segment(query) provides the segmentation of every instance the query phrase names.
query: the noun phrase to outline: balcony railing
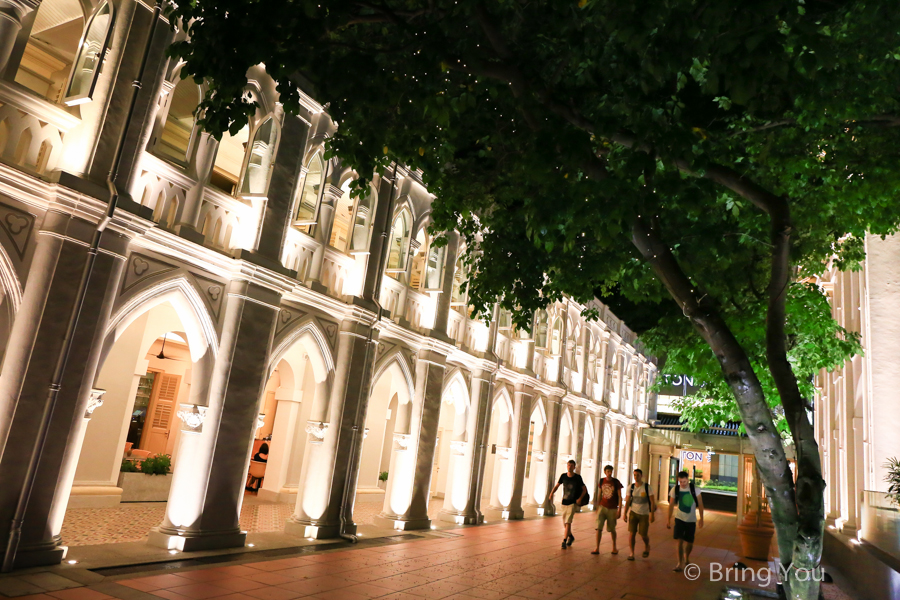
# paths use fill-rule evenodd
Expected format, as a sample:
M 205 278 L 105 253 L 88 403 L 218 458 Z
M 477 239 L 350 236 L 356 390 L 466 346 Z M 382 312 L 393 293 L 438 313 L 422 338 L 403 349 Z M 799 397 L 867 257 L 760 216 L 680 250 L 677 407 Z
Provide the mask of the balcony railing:
M 63 151 L 63 142 L 67 133 L 80 123 L 80 119 L 67 112 L 62 108 L 34 95 L 17 85 L 0 81 L 0 157 L 7 162 L 39 174 L 47 174 L 57 167 Z
M 900 507 L 887 493 L 874 491 L 864 491 L 861 512 L 861 527 L 860 538 L 896 559 L 900 560 Z

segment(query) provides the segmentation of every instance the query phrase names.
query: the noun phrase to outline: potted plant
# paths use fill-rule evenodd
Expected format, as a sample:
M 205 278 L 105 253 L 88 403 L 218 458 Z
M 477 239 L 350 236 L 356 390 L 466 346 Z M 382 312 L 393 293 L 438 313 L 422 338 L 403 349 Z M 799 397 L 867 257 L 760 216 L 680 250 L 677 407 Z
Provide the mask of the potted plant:
M 385 489 L 387 480 L 389 475 L 388 471 L 384 471 L 379 474 L 378 482 L 377 486 L 381 489 Z
M 900 459 L 893 457 L 888 459 L 884 466 L 887 471 L 887 475 L 885 476 L 885 480 L 888 484 L 888 490 L 887 495 L 895 504 L 900 505 Z
M 123 490 L 121 502 L 167 502 L 172 477 L 170 473 L 171 467 L 171 457 L 163 454 L 158 454 L 140 461 L 125 459 L 122 463 L 118 480 L 118 486 Z

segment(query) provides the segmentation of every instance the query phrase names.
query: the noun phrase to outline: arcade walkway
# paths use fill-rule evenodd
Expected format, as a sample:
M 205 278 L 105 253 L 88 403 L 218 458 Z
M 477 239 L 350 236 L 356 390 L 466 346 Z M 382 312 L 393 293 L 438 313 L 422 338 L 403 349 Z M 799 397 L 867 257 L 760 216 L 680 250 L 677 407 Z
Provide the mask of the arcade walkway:
M 627 561 L 627 541 L 617 555 L 610 555 L 611 542 L 605 533 L 600 556 L 592 556 L 593 520 L 590 515 L 577 515 L 574 529 L 577 540 L 571 549 L 560 549 L 560 519 L 538 519 L 421 533 L 418 540 L 387 542 L 298 554 L 260 562 L 253 559 L 204 567 L 173 569 L 145 567 L 139 572 L 102 577 L 92 573 L 97 582 L 83 587 L 19 596 L 23 600 L 101 600 L 112 598 L 127 600 L 206 600 L 290 600 L 301 598 L 328 600 L 363 600 L 373 598 L 393 600 L 451 599 L 456 600 L 542 599 L 593 600 L 673 600 L 718 598 L 725 584 L 710 582 L 710 563 L 730 564 L 739 559 L 734 515 L 707 512 L 706 527 L 699 532 L 692 560 L 702 568 L 699 581 L 688 581 L 683 574 L 674 573 L 675 545 L 661 518 L 651 528 L 652 550 L 649 559 L 640 558 L 640 541 L 637 561 Z M 834 584 L 824 586 L 826 599 L 849 599 Z M 625 525 L 619 521 L 619 538 L 625 541 Z M 0 596 L 10 591 L 0 577 Z M 764 567 L 764 563 L 744 560 L 752 568 Z M 742 586 L 753 586 L 749 579 Z

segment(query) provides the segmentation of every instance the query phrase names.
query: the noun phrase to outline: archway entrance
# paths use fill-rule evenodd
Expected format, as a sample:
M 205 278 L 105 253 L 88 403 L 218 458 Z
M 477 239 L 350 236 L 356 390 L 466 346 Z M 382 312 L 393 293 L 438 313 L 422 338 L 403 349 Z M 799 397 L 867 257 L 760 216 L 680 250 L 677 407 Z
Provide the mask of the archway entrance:
M 371 391 L 366 418 L 365 433 L 360 460 L 356 499 L 353 518 L 357 524 L 373 524 L 376 517 L 383 512 L 402 514 L 409 505 L 412 480 L 412 453 L 410 449 L 411 438 L 409 428 L 410 397 L 409 382 L 397 359 L 393 361 L 378 374 Z
M 549 445 L 549 432 L 542 404 L 542 400 L 538 398 L 535 404 L 530 417 L 528 443 L 526 455 L 526 462 L 523 505 L 527 516 L 533 516 L 538 514 L 537 508 L 543 505 L 547 495 L 548 471 L 547 454 L 546 450 Z
M 63 542 L 71 546 L 140 541 L 145 539 L 150 529 L 163 520 L 174 470 L 181 460 L 190 460 L 178 454 L 182 422 L 177 416 L 183 405 L 203 403 L 206 395 L 207 376 L 215 343 L 206 332 L 212 330 L 193 310 L 192 303 L 177 286 L 121 313 L 114 318 L 104 346 L 104 355 L 94 384 L 96 401 L 90 403 L 68 503 L 60 504 L 61 513 L 52 517 L 61 523 Z
M 449 381 L 443 393 L 438 425 L 438 429 L 431 480 L 429 510 L 429 518 L 433 521 L 438 520 L 438 513 L 443 510 L 449 513 L 457 513 L 465 509 L 466 504 L 469 478 L 469 465 L 465 459 L 471 456 L 469 450 L 467 426 L 469 399 L 466 382 L 458 372 Z
M 514 414 L 513 406 L 508 393 L 504 388 L 495 397 L 492 407 L 491 425 L 487 443 L 489 451 L 485 465 L 482 503 L 486 517 L 488 510 L 504 512 L 509 506 L 512 497 L 514 481 L 514 452 L 511 446 L 513 438 Z M 496 513 L 492 518 L 497 518 Z

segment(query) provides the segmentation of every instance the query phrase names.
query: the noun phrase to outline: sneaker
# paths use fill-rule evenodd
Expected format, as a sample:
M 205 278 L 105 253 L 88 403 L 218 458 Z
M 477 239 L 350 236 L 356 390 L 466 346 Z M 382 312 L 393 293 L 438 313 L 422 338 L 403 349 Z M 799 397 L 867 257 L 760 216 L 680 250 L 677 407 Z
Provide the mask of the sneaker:
M 562 545 L 561 544 L 562 549 L 567 549 L 567 544 L 566 540 L 563 540 Z
M 567 543 L 570 547 L 571 546 L 575 539 L 573 535 L 570 534 L 567 539 Z

